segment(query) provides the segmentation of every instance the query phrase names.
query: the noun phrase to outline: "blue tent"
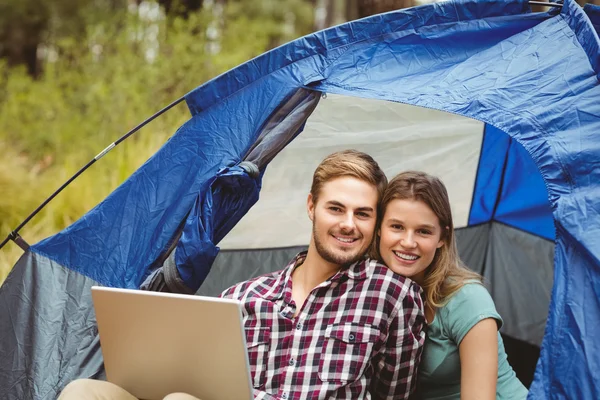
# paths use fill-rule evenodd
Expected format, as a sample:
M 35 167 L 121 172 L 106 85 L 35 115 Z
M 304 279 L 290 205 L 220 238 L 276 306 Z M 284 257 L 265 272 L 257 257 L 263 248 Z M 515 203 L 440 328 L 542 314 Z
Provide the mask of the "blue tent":
M 600 80 L 600 7 L 581 8 L 572 0 L 550 12 L 532 13 L 526 1 L 462 1 L 443 2 L 374 16 L 312 34 L 264 54 L 199 87 L 184 96 L 192 116 L 163 147 L 110 196 L 67 229 L 32 246 L 17 263 L 0 290 L 0 399 L 52 399 L 73 378 L 103 376 L 103 365 L 89 289 L 93 285 L 216 294 L 226 286 L 259 273 L 281 268 L 293 252 L 307 243 L 309 231 L 302 210 L 312 170 L 321 157 L 339 148 L 353 147 L 372 153 L 390 175 L 406 168 L 421 169 L 441 175 L 451 192 L 462 258 L 486 277 L 490 290 L 505 321 L 504 334 L 542 347 L 529 398 L 600 399 L 600 342 L 593 337 L 600 326 Z

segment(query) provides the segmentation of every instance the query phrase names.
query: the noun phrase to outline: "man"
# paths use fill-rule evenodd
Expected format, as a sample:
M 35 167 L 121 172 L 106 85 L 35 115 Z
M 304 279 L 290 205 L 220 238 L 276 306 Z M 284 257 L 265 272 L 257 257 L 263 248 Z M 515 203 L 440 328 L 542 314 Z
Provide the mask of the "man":
M 311 239 L 307 252 L 300 253 L 283 270 L 240 283 L 226 290 L 221 296 L 242 300 L 249 358 L 256 399 L 345 399 L 382 398 L 407 399 L 414 389 L 416 368 L 419 361 L 425 336 L 423 306 L 418 285 L 389 271 L 386 267 L 363 257 L 373 238 L 376 225 L 378 205 L 387 182 L 384 173 L 369 155 L 352 150 L 331 154 L 316 169 L 307 203 L 308 215 L 313 224 Z
M 425 322 L 420 288 L 410 280 L 395 274 L 382 265 L 363 257 L 372 241 L 377 221 L 378 205 L 387 184 L 385 175 L 376 162 L 367 154 L 352 150 L 330 154 L 317 168 L 307 202 L 307 210 L 313 226 L 308 250 L 297 255 L 283 270 L 237 284 L 224 292 L 221 296 L 242 301 L 249 359 L 255 399 L 407 399 L 414 389 L 417 366 L 421 355 L 425 334 L 423 330 Z M 102 398 L 135 399 L 125 391 L 107 382 L 77 380 L 68 385 L 60 399 L 77 398 Z M 88 395 L 94 390 L 97 397 Z

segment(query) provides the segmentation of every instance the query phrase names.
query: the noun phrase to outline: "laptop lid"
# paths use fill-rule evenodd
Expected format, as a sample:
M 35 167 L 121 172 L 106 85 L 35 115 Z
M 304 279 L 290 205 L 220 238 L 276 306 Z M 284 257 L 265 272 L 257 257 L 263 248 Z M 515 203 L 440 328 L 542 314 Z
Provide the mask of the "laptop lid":
M 150 400 L 161 399 L 169 393 L 184 392 L 205 400 L 239 400 L 252 399 L 253 395 L 241 309 L 241 304 L 236 300 L 208 297 L 111 288 L 93 286 L 92 292 L 107 380 L 125 389 L 138 398 Z

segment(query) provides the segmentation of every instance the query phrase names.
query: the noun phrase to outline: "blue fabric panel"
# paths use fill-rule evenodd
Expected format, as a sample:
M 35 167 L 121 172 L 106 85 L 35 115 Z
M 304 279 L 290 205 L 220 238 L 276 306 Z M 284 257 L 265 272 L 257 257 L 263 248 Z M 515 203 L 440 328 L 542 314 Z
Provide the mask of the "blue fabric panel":
M 589 59 L 590 64 L 596 73 L 596 77 L 600 80 L 600 41 L 597 28 L 598 20 L 598 14 L 600 7 L 587 5 L 586 11 L 582 13 L 578 5 L 573 1 L 566 1 L 560 16 L 564 17 L 576 36 L 578 41 L 584 49 Z M 594 23 L 591 23 L 590 18 L 593 18 Z
M 216 245 L 235 225 L 258 199 L 260 188 L 260 178 L 253 179 L 239 166 L 223 168 L 212 181 L 209 189 L 204 194 L 197 197 L 193 210 L 188 217 L 180 240 L 177 245 L 175 259 L 180 276 L 184 283 L 193 291 L 197 291 L 200 286 L 207 276 L 218 253 L 219 249 Z
M 494 16 L 520 15 L 518 19 L 501 22 L 501 28 L 485 35 L 469 32 L 462 32 L 460 47 L 471 47 L 468 42 L 474 42 L 473 47 L 481 47 L 482 43 L 497 42 L 542 20 L 544 16 L 521 15 L 531 10 L 527 1 L 469 0 L 471 1 L 451 1 L 400 10 L 354 21 L 312 34 L 277 48 L 217 77 L 187 94 L 186 101 L 193 116 L 252 83 L 286 67 L 291 80 L 308 82 L 321 80 L 325 66 L 318 60 L 326 56 L 329 64 L 339 55 L 344 53 L 350 45 L 379 38 L 398 31 L 401 36 L 415 35 L 415 29 L 423 28 L 427 30 L 420 34 L 434 39 L 441 31 L 456 31 L 459 27 L 456 22 L 472 20 Z M 446 58 L 455 51 L 443 52 L 444 64 L 451 60 Z M 300 61 L 309 61 L 301 65 L 292 65 Z M 425 49 L 419 53 L 428 53 L 429 49 Z M 445 43 L 444 48 L 448 47 L 451 43 Z M 379 83 L 384 79 L 375 78 Z M 465 51 L 460 48 L 458 53 Z M 481 21 L 474 24 L 481 25 Z
M 547 239 L 554 240 L 555 232 L 552 211 L 548 198 L 548 193 L 544 181 L 531 156 L 523 147 L 504 132 L 490 125 L 486 125 L 469 219 L 469 226 L 495 220 Z
M 494 216 L 495 220 L 550 240 L 555 239 L 555 230 L 551 207 L 548 198 L 548 192 L 540 172 L 529 154 L 519 143 L 511 140 L 505 167 L 501 192 Z
M 509 136 L 504 132 L 490 125 L 485 124 L 484 134 L 476 178 L 468 224 L 473 225 L 489 222 L 493 219 L 498 197 L 501 188 L 504 172 L 504 166 L 506 161 L 511 140 Z
M 292 94 L 302 83 L 291 81 L 288 75 L 274 74 L 272 80 L 262 82 L 261 86 L 251 91 L 232 96 L 195 116 L 181 127 L 157 153 L 101 203 L 72 225 L 58 234 L 32 246 L 32 250 L 107 286 L 133 288 L 139 287 L 153 262 L 164 250 L 180 224 L 187 216 L 199 195 L 203 197 L 212 181 L 221 168 L 239 163 L 249 147 L 254 143 L 262 124 L 283 99 Z
M 600 35 L 600 5 L 598 6 L 587 3 L 584 7 L 584 12 L 586 13 L 590 20 L 597 33 Z

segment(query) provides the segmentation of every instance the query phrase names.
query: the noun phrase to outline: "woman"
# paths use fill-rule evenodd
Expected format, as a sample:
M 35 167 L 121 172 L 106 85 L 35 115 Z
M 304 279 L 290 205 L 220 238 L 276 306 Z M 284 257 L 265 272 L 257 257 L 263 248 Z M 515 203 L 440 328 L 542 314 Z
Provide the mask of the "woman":
M 382 200 L 381 210 L 383 214 L 373 251 L 375 256 L 385 263 L 392 271 L 415 280 L 424 289 L 425 313 L 428 324 L 427 336 L 419 370 L 418 397 L 424 399 L 459 399 L 464 400 L 507 399 L 514 400 L 527 398 L 527 390 L 521 383 L 508 363 L 502 340 L 498 330 L 502 324 L 502 319 L 495 309 L 493 301 L 483 285 L 481 276 L 465 268 L 458 256 L 448 195 L 445 187 L 439 179 L 421 172 L 410 171 L 399 174 L 390 182 Z

